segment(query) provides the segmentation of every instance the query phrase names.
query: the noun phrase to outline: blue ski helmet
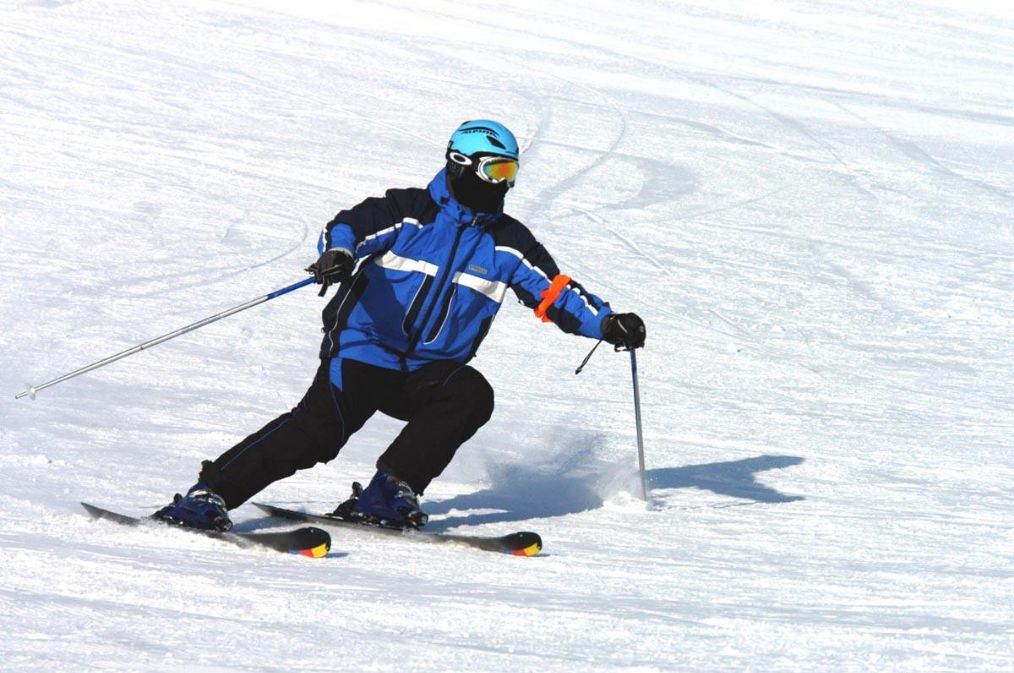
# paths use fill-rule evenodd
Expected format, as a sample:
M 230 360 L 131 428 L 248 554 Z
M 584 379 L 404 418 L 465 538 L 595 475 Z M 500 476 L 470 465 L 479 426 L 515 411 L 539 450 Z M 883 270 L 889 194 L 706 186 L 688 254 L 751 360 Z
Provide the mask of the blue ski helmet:
M 513 133 L 502 124 L 491 120 L 474 120 L 463 122 L 452 135 L 447 148 L 448 153 L 453 151 L 469 157 L 476 155 L 492 155 L 505 156 L 517 160 L 519 156 L 519 147 Z

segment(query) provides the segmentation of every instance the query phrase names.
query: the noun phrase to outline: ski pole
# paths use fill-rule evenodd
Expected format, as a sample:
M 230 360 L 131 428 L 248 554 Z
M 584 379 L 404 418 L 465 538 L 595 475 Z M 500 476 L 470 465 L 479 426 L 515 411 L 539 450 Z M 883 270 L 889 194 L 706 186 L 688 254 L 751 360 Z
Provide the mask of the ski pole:
M 642 498 L 647 502 L 647 485 L 644 452 L 642 425 L 640 408 L 639 389 L 635 349 L 629 349 L 631 361 L 637 438 L 638 456 Z M 594 346 L 576 370 L 575 375 L 580 374 L 602 341 L 601 339 Z M 618 346 L 616 350 L 622 350 Z
M 633 388 L 636 428 L 639 467 L 642 495 L 642 499 L 647 501 L 647 486 L 644 451 L 639 391 L 636 356 L 636 350 L 630 349 Z
M 34 400 L 38 392 L 84 373 L 94 370 L 131 355 L 202 327 L 221 319 L 235 314 L 315 282 L 315 278 L 311 277 L 211 316 L 171 332 L 155 338 L 46 382 L 37 386 L 30 386 L 24 391 L 14 396 L 18 399 L 28 396 Z

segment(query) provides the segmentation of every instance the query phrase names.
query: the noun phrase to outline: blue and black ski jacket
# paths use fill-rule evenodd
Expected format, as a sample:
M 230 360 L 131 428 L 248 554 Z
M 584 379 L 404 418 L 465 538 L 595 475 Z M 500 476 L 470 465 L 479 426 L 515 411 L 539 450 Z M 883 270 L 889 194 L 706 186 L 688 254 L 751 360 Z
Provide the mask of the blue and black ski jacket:
M 448 189 L 445 171 L 439 172 L 427 188 L 390 189 L 384 197 L 369 198 L 353 208 L 338 213 L 320 235 L 319 252 L 334 248 L 348 250 L 358 262 L 357 270 L 323 310 L 325 334 L 320 357 L 331 360 L 331 381 L 341 388 L 341 359 L 347 358 L 385 368 L 411 371 L 435 360 L 469 361 L 475 354 L 502 303 L 508 287 L 542 319 L 554 322 L 561 330 L 601 340 L 603 319 L 612 311 L 607 304 L 558 271 L 558 266 L 525 225 L 501 212 L 476 214 L 456 201 Z

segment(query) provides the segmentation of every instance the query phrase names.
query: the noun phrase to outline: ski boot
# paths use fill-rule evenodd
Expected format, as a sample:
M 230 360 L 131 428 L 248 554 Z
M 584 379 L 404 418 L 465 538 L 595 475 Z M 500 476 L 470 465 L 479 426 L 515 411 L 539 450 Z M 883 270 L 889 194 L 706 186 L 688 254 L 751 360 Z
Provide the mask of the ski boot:
M 382 470 L 378 470 L 365 490 L 359 482 L 353 482 L 353 496 L 337 507 L 332 516 L 343 519 L 391 528 L 420 528 L 428 521 L 428 516 L 420 508 L 417 496 L 411 486 Z
M 205 530 L 229 531 L 233 525 L 228 515 L 225 500 L 201 483 L 197 482 L 184 497 L 177 493 L 174 498 L 172 503 L 157 511 L 152 517 L 156 519 L 181 526 Z

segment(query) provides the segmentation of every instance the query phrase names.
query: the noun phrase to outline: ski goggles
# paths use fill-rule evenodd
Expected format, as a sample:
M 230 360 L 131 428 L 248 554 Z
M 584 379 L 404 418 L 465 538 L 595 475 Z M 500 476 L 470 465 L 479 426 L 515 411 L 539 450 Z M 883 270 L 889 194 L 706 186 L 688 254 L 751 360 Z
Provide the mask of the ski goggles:
M 462 166 L 474 166 L 476 175 L 482 180 L 488 183 L 495 184 L 506 181 L 513 188 L 519 168 L 518 160 L 508 157 L 493 155 L 489 155 L 481 157 L 470 157 L 455 151 L 450 151 L 447 156 L 450 161 Z

